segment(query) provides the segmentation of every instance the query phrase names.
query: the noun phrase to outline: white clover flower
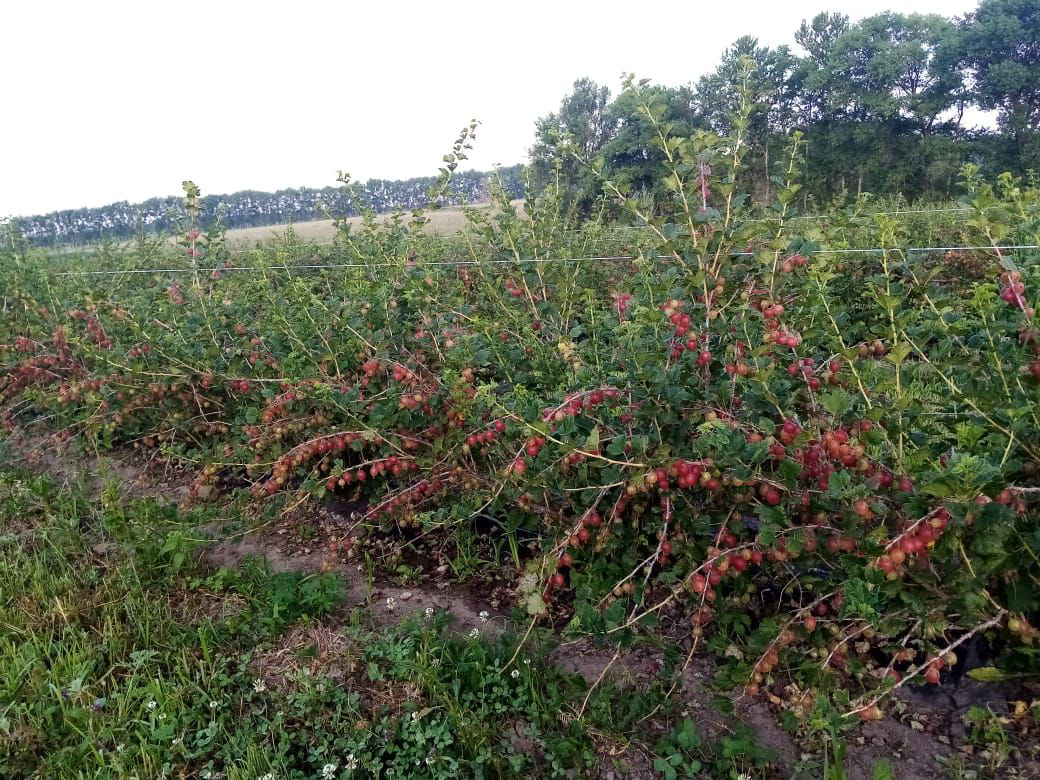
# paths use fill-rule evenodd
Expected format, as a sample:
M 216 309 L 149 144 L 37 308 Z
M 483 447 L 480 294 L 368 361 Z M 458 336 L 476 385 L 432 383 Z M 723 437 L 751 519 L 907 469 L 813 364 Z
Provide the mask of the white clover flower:
M 344 769 L 351 771 L 357 769 L 358 765 L 358 761 L 352 752 L 345 757 L 344 762 Z
M 485 610 L 480 612 L 478 616 L 482 624 L 483 623 L 487 623 L 490 617 L 489 613 Z
M 415 722 L 419 720 L 419 715 L 417 711 L 413 711 L 410 716 L 412 721 Z
M 396 600 L 392 597 L 387 597 L 386 602 L 386 609 L 391 612 L 394 611 Z
M 476 639 L 480 636 L 480 632 L 478 628 L 474 627 L 469 633 L 469 637 L 472 639 Z
M 524 658 L 523 662 L 526 666 L 530 666 L 531 662 L 532 661 L 528 658 Z
M 160 721 L 165 719 L 166 715 L 165 713 L 159 713 L 158 718 Z
M 514 679 L 518 678 L 520 675 L 520 673 L 518 669 L 513 669 L 511 673 L 511 677 Z
M 273 773 L 266 773 L 259 778 L 259 780 L 275 780 L 275 777 Z
M 216 710 L 219 706 L 218 702 L 212 699 L 209 703 L 209 708 L 212 710 Z
M 431 607 L 427 607 L 424 612 L 426 619 L 432 619 L 432 618 L 434 614 L 434 609 Z
M 157 706 L 157 702 L 154 700 L 152 700 L 148 702 L 146 706 L 149 711 L 153 711 L 155 710 Z
M 257 678 L 254 682 L 254 692 L 259 693 L 264 693 L 267 689 L 266 684 L 261 678 Z
M 125 745 L 121 743 L 116 745 L 115 749 L 117 753 L 122 753 L 125 749 Z
M 333 763 L 328 763 L 323 766 L 322 771 L 322 776 L 323 780 L 332 780 L 335 776 L 337 768 L 337 764 Z

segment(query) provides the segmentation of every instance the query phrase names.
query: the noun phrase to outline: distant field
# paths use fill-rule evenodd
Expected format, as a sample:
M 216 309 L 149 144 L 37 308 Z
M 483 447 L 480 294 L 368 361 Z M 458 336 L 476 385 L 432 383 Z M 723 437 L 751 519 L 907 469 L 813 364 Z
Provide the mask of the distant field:
M 429 212 L 429 222 L 426 228 L 429 232 L 440 234 L 455 234 L 465 225 L 465 217 L 460 207 L 448 207 L 435 211 Z M 227 231 L 227 238 L 231 243 L 246 244 L 259 242 L 282 235 L 290 225 L 281 224 L 268 226 L 233 229 Z M 290 226 L 299 236 L 308 241 L 331 241 L 335 235 L 335 229 L 331 220 L 317 220 L 306 222 L 295 223 Z M 362 217 L 354 217 L 347 219 L 351 224 L 360 225 Z M 512 205 L 519 210 L 522 200 L 515 200 Z M 481 208 L 487 208 L 489 204 L 474 204 Z M 378 219 L 387 219 L 390 215 L 381 215 Z

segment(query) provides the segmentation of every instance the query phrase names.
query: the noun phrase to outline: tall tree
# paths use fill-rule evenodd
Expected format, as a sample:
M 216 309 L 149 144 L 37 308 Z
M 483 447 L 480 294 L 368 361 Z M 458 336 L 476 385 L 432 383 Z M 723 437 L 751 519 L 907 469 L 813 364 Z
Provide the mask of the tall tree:
M 888 123 L 904 122 L 910 130 L 927 135 L 959 95 L 963 79 L 948 51 L 953 47 L 955 27 L 949 20 L 937 15 L 883 13 L 865 19 L 842 33 L 835 41 L 830 54 L 830 65 L 834 79 L 831 95 L 832 110 L 843 111 L 855 119 Z
M 801 90 L 802 122 L 805 126 L 829 116 L 830 92 L 834 85 L 831 68 L 832 50 L 837 40 L 849 27 L 849 18 L 842 14 L 820 13 L 809 22 L 803 20 L 794 37 L 797 44 L 805 50 L 807 56 L 800 61 L 801 73 L 799 79 Z
M 598 159 L 605 173 L 618 183 L 634 192 L 655 195 L 661 186 L 660 179 L 664 155 L 657 146 L 657 132 L 653 123 L 640 107 L 639 100 L 634 90 L 624 90 L 610 106 L 609 112 L 614 128 L 614 136 L 603 146 Z M 689 136 L 698 125 L 693 105 L 693 91 L 687 87 L 672 88 L 652 85 L 643 91 L 643 97 L 652 101 L 660 110 L 657 120 L 672 136 Z
M 575 81 L 571 93 L 563 98 L 558 111 L 536 120 L 536 140 L 530 151 L 532 175 L 536 188 L 544 188 L 560 172 L 563 185 L 580 208 L 587 209 L 598 193 L 594 177 L 574 156 L 575 152 L 583 160 L 592 161 L 613 135 L 617 121 L 610 111 L 610 92 L 606 86 L 601 86 L 586 77 Z
M 844 16 L 818 15 L 811 24 L 804 22 L 796 37 L 808 54 L 803 63 L 803 117 L 807 120 L 809 168 L 816 192 L 850 190 L 903 191 L 913 196 L 935 181 L 948 182 L 949 165 L 936 163 L 949 158 L 949 145 L 939 141 L 924 143 L 924 139 L 941 129 L 946 136 L 954 131 L 958 114 L 949 110 L 963 97 L 963 80 L 954 51 L 956 28 L 949 20 L 933 15 L 883 13 L 850 25 Z
M 964 17 L 959 43 L 963 61 L 969 70 L 977 103 L 983 109 L 998 110 L 1001 127 L 1012 136 L 1018 155 L 1023 154 L 1040 127 L 1040 3 L 1035 0 L 982 0 L 975 12 Z
M 694 100 L 697 121 L 718 134 L 725 135 L 731 131 L 731 121 L 737 111 L 743 94 L 751 103 L 747 142 L 750 150 L 749 169 L 755 190 L 768 190 L 770 170 L 770 143 L 777 135 L 786 135 L 798 122 L 798 101 L 802 70 L 798 58 L 785 46 L 773 49 L 759 45 L 757 39 L 746 35 L 732 44 L 723 54 L 722 61 L 715 71 L 699 79 L 696 84 Z

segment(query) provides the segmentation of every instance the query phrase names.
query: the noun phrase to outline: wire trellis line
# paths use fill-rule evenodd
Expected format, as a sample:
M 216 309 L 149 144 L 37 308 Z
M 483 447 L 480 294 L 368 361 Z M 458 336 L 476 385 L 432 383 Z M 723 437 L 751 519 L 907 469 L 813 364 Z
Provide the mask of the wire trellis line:
M 362 269 L 379 268 L 400 268 L 402 263 L 378 262 L 374 263 L 358 263 L 275 265 L 230 267 L 121 269 L 107 270 L 84 270 L 52 272 L 56 276 L 74 276 L 136 274 L 224 273 L 358 268 Z M 472 260 L 444 260 L 413 264 L 412 268 L 453 266 L 541 264 L 563 262 L 596 262 L 650 260 L 663 261 L 675 259 L 673 255 L 661 254 L 648 257 L 628 255 L 549 258 L 523 258 Z M 1022 244 L 1001 246 L 953 246 L 931 247 L 886 247 L 823 249 L 816 250 L 812 254 L 875 254 L 887 252 L 911 254 L 930 252 L 973 251 L 997 252 L 1040 249 L 1040 245 L 1029 245 Z M 755 256 L 760 252 L 732 252 L 731 256 Z

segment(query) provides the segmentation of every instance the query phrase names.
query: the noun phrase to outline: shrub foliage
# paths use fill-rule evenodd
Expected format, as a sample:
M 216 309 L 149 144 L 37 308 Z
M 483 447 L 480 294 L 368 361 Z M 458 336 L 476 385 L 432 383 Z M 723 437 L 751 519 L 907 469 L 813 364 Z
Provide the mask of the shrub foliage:
M 730 659 L 725 672 L 752 695 L 792 676 L 807 690 L 824 691 L 836 715 L 878 717 L 887 690 L 910 681 L 938 682 L 956 666 L 958 649 L 985 639 L 1008 669 L 1032 665 L 1040 567 L 1036 501 L 1040 460 L 1040 340 L 1035 315 L 1040 268 L 1034 246 L 1040 242 L 1040 193 L 1007 175 L 992 184 L 967 167 L 960 218 L 936 231 L 892 214 L 861 215 L 860 207 L 805 217 L 796 213 L 803 145 L 796 133 L 776 166 L 773 203 L 763 210 L 738 191 L 751 107 L 745 99 L 729 135 L 674 136 L 654 89 L 630 81 L 626 95 L 652 128 L 653 151 L 665 160 L 661 187 L 671 195 L 652 212 L 586 160 L 574 157 L 633 218 L 635 230 L 577 218 L 551 186 L 517 215 L 500 189 L 496 211 L 471 211 L 469 227 L 452 239 L 422 233 L 422 213 L 342 230 L 333 248 L 308 247 L 292 238 L 238 254 L 196 227 L 198 189 L 187 184 L 187 214 L 177 246 L 142 243 L 122 251 L 45 255 L 10 238 L 0 265 L 0 393 L 5 427 L 47 425 L 59 440 L 82 435 L 105 447 L 129 446 L 194 466 L 193 500 L 245 484 L 255 500 L 287 509 L 332 492 L 363 501 L 363 526 L 402 535 L 447 534 L 478 517 L 489 518 L 512 539 L 534 539 L 532 556 L 518 556 L 518 606 L 532 618 L 623 643 L 647 628 Z M 463 132 L 438 184 L 445 187 L 468 142 Z M 937 239 L 966 251 L 921 251 Z M 809 700 L 799 693 L 790 706 L 805 715 Z M 350 544 L 362 525 L 343 530 Z

